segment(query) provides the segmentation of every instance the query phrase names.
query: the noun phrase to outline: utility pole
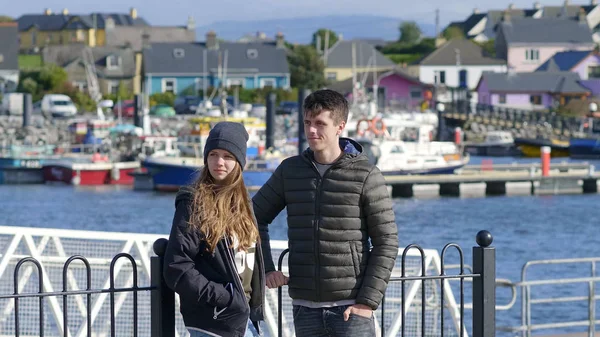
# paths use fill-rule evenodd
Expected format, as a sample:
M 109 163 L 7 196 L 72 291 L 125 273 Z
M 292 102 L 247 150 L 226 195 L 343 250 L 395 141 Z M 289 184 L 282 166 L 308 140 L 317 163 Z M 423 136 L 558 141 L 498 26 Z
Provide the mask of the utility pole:
M 435 12 L 435 38 L 437 39 L 439 36 L 439 9 L 436 9 Z

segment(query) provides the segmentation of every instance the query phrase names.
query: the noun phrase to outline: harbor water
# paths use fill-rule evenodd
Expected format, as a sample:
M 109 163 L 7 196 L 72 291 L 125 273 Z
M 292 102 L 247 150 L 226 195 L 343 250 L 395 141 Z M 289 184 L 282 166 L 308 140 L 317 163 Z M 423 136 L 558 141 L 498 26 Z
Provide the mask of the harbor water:
M 508 196 L 481 198 L 464 198 L 394 199 L 394 206 L 401 248 L 413 243 L 440 251 L 446 243 L 455 242 L 464 249 L 466 264 L 471 264 L 471 247 L 475 245 L 475 234 L 484 229 L 493 233 L 497 259 L 496 277 L 516 282 L 520 280 L 522 267 L 528 261 L 535 260 L 600 256 L 600 250 L 597 225 L 600 221 L 600 213 L 596 209 L 600 200 L 600 195 L 562 195 L 558 196 Z M 130 187 L 109 186 L 105 187 L 77 187 L 62 185 L 26 185 L 20 186 L 0 185 L 0 226 L 36 227 L 119 232 L 169 234 L 174 210 L 174 194 L 166 193 L 133 191 Z M 531 278 L 537 279 L 590 276 L 590 267 L 571 266 L 560 269 L 532 268 Z M 587 320 L 588 311 L 586 303 L 564 303 L 563 308 L 572 308 L 566 312 L 557 312 L 556 320 Z M 497 311 L 497 326 L 520 325 L 520 297 L 516 305 L 508 311 Z M 271 238 L 279 240 L 288 239 L 284 210 L 270 227 Z M 510 299 L 509 289 L 498 288 L 497 305 L 507 304 Z M 449 253 L 446 263 L 458 264 L 457 254 Z M 578 294 L 578 290 L 569 291 Z

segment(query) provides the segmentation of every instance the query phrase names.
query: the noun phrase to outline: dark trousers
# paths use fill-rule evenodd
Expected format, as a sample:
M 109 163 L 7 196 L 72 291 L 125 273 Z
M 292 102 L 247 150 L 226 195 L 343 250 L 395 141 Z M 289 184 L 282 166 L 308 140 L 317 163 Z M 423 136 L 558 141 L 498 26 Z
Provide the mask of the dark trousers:
M 344 321 L 343 314 L 349 305 L 327 308 L 311 308 L 294 305 L 293 310 L 295 333 L 297 337 L 374 337 L 376 333 L 373 316 L 369 318 L 357 315 L 351 314 L 348 321 Z

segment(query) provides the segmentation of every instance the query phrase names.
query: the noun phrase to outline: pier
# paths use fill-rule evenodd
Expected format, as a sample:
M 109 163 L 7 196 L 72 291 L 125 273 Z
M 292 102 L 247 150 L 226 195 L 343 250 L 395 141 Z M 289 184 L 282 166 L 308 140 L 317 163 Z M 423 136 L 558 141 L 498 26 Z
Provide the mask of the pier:
M 460 197 L 469 187 L 484 184 L 485 196 L 494 196 L 511 195 L 507 186 L 512 185 L 517 185 L 529 195 L 549 195 L 591 193 L 598 193 L 597 183 L 600 178 L 600 174 L 595 173 L 594 166 L 584 163 L 580 164 L 560 163 L 551 165 L 549 175 L 543 177 L 540 164 L 520 164 L 498 165 L 489 168 L 485 166 L 467 166 L 457 174 L 431 175 L 402 175 L 385 177 L 386 184 L 391 187 L 391 195 L 395 198 L 411 198 L 415 196 L 415 185 L 439 185 L 439 196 Z

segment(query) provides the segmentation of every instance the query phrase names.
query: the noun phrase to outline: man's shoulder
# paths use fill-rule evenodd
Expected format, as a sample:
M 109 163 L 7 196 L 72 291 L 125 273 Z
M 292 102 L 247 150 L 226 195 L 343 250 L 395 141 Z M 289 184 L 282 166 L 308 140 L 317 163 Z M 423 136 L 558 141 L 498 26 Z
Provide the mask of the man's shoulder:
M 280 163 L 279 168 L 285 168 L 303 165 L 304 166 L 308 165 L 307 164 L 305 160 L 302 156 L 303 155 L 297 155 L 286 158 Z

